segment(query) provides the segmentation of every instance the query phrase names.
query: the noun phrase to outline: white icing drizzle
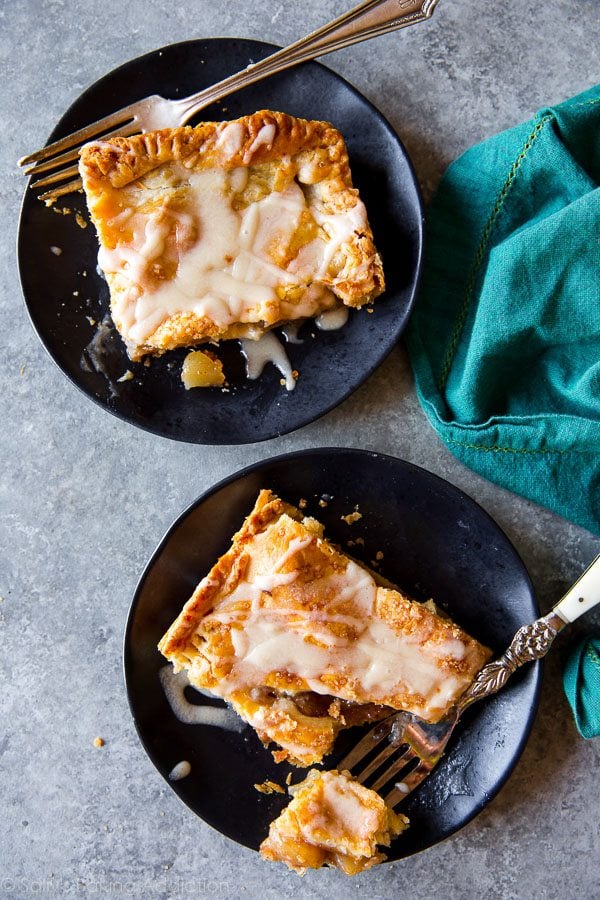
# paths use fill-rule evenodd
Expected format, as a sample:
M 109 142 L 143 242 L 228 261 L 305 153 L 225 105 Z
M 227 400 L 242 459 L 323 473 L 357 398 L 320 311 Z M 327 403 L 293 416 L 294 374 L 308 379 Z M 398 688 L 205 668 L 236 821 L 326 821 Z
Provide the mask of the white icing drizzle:
M 327 242 L 317 237 L 302 247 L 296 257 L 289 265 L 289 270 L 303 278 L 309 278 L 313 276 L 322 277 L 327 271 L 331 262 L 344 243 L 350 240 L 356 231 L 364 230 L 366 219 L 366 211 L 363 202 L 358 199 L 355 206 L 342 213 L 330 214 L 325 213 L 315 207 L 310 207 L 314 219 L 328 237 Z
M 336 840 L 344 842 L 350 836 L 354 847 L 360 841 L 360 851 L 365 855 L 371 855 L 376 835 L 380 828 L 381 800 L 377 805 L 373 805 L 372 792 L 350 780 L 342 773 L 326 771 L 319 773 L 314 783 L 319 792 L 311 806 L 311 816 L 297 818 L 298 825 L 305 840 L 310 844 L 323 845 L 325 835 L 327 844 Z M 296 791 L 290 788 L 290 793 L 296 793 L 298 789 L 303 789 L 310 784 L 310 775 L 308 780 L 296 786 Z
M 230 171 L 229 175 L 231 190 L 236 193 L 238 193 L 244 190 L 247 184 L 249 176 L 249 169 L 245 166 L 240 166 Z
M 193 704 L 186 699 L 184 692 L 186 687 L 190 685 L 185 670 L 176 674 L 170 664 L 160 668 L 159 675 L 160 682 L 172 711 L 178 720 L 185 724 L 201 724 L 219 727 L 232 731 L 242 731 L 244 723 L 233 710 Z M 209 692 L 201 691 L 209 696 L 215 696 Z
M 222 150 L 226 156 L 231 157 L 240 151 L 245 137 L 245 129 L 242 123 L 236 122 L 231 122 L 225 124 L 218 129 L 218 135 L 216 143 L 216 147 Z
M 254 583 L 260 590 L 262 592 L 270 593 L 277 587 L 283 585 L 287 585 L 293 582 L 297 577 L 297 571 L 294 570 L 288 573 L 276 573 L 259 576 L 256 577 Z
M 292 368 L 285 349 L 274 333 L 268 331 L 257 340 L 243 339 L 240 342 L 246 362 L 246 369 L 247 377 L 252 380 L 259 378 L 267 363 L 271 363 L 278 369 L 285 381 L 285 387 L 289 392 L 295 388 L 296 382 L 292 372 Z
M 293 322 L 280 329 L 283 336 L 288 344 L 296 344 L 298 345 L 304 343 L 303 339 L 299 338 L 298 333 L 304 322 Z
M 311 594 L 320 601 L 312 608 L 300 607 L 280 594 L 277 604 L 270 606 L 264 594 L 280 585 L 293 584 L 297 571 L 281 571 L 302 548 L 316 538 L 309 536 L 303 544 L 293 540 L 286 551 L 266 572 L 250 570 L 246 580 L 240 582 L 224 601 L 204 619 L 199 631 L 211 622 L 232 625 L 230 636 L 233 648 L 232 671 L 214 687 L 215 693 L 225 696 L 233 691 L 263 685 L 269 672 L 285 671 L 303 678 L 314 693 L 326 694 L 332 691 L 322 675 L 343 671 L 350 683 L 355 682 L 375 700 L 404 691 L 423 696 L 423 711 L 443 708 L 464 686 L 463 680 L 440 664 L 446 658 L 463 659 L 465 648 L 460 640 L 451 639 L 424 647 L 419 635 L 401 634 L 375 613 L 377 586 L 368 572 L 350 560 L 344 570 L 329 574 L 311 583 Z M 351 683 L 348 692 L 344 687 L 336 691 L 336 696 L 352 698 Z M 340 624 L 348 625 L 352 632 L 350 638 L 335 628 Z
M 168 777 L 170 781 L 177 781 L 181 780 L 189 775 L 191 771 L 191 764 L 187 760 L 183 760 L 174 766 L 170 773 Z
M 349 311 L 347 307 L 343 306 L 326 311 L 315 318 L 315 323 L 318 328 L 323 331 L 331 331 L 341 329 L 346 323 L 349 316 Z
M 277 559 L 272 568 L 273 572 L 277 573 L 282 569 L 284 565 L 298 553 L 307 547 L 313 542 L 314 538 L 312 535 L 307 535 L 303 537 L 294 538 L 289 542 L 288 549 Z
M 245 187 L 250 173 L 246 165 L 227 171 L 220 168 L 191 171 L 173 166 L 173 178 L 181 177 L 190 198 L 187 213 L 164 204 L 151 213 L 140 214 L 127 209 L 113 218 L 112 226 L 132 231 L 131 242 L 119 244 L 113 249 L 101 248 L 98 259 L 101 270 L 112 275 L 124 290 L 114 293 L 112 315 L 125 340 L 133 345 L 143 344 L 169 316 L 189 313 L 208 318 L 223 329 L 233 324 L 252 325 L 272 325 L 284 319 L 309 318 L 336 302 L 334 295 L 321 284 L 335 255 L 366 223 L 366 211 L 359 199 L 351 209 L 339 214 L 325 214 L 313 203 L 309 210 L 322 233 L 303 246 L 286 268 L 280 264 L 307 208 L 306 197 L 297 182 L 292 182 L 282 191 L 275 191 L 237 212 L 231 201 Z M 241 123 L 230 123 L 220 129 L 216 143 L 229 158 L 239 151 L 245 132 Z M 167 249 L 177 256 L 176 276 L 147 283 L 154 267 L 159 263 Z M 249 162 L 258 147 L 271 145 L 275 133 L 273 124 L 261 128 L 243 160 Z M 293 303 L 279 300 L 276 289 L 290 284 L 305 287 L 300 299 Z M 286 369 L 285 377 L 291 390 L 290 377 Z
M 274 123 L 270 123 L 262 126 L 254 140 L 245 153 L 243 158 L 244 164 L 249 164 L 251 161 L 254 154 L 258 148 L 264 145 L 269 149 L 271 148 L 276 132 L 276 127 Z
M 377 828 L 379 818 L 377 809 L 371 809 L 364 804 L 361 794 L 346 778 L 338 776 L 330 772 L 323 774 L 323 801 L 329 811 L 334 811 L 335 815 L 333 819 L 328 815 L 325 825 L 328 830 L 333 825 L 333 832 L 350 834 L 361 839 L 373 834 Z

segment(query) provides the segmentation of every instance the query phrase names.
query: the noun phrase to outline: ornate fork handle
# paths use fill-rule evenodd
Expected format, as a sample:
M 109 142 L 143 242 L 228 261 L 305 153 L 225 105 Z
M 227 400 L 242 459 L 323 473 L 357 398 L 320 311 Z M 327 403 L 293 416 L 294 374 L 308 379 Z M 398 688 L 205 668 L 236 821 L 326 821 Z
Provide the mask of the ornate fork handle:
M 568 624 L 600 602 L 600 555 L 590 565 L 554 608 L 545 616 L 528 625 L 521 627 L 516 633 L 510 645 L 503 655 L 482 668 L 473 682 L 458 702 L 456 709 L 458 717 L 467 706 L 500 690 L 511 676 L 521 665 L 541 658 L 546 655 L 558 633 Z
M 558 633 L 565 624 L 556 614 L 551 613 L 531 624 L 521 627 L 516 633 L 510 645 L 502 656 L 483 667 L 460 700 L 459 707 L 461 712 L 474 701 L 483 699 L 500 690 L 516 670 L 525 663 L 534 661 L 546 655 Z

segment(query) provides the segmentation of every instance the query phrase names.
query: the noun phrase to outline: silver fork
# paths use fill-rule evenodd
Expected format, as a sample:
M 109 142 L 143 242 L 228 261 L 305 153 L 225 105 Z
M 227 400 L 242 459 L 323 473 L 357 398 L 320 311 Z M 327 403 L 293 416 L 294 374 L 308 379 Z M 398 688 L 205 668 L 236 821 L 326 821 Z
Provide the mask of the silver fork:
M 233 75 L 200 92 L 178 100 L 168 100 L 156 95 L 143 99 L 66 136 L 19 160 L 18 165 L 24 167 L 26 175 L 36 175 L 47 172 L 53 172 L 31 183 L 30 187 L 37 189 L 59 183 L 78 174 L 77 164 L 69 165 L 75 161 L 83 144 L 97 138 L 127 137 L 137 133 L 185 125 L 195 113 L 235 91 L 293 66 L 367 39 L 425 20 L 431 16 L 438 0 L 366 0 L 351 10 L 300 40 Z M 81 188 L 81 180 L 77 178 L 41 194 L 40 199 L 51 203 L 59 197 Z
M 362 784 L 377 776 L 368 786 L 379 792 L 389 791 L 381 794 L 392 809 L 408 796 L 427 776 L 439 761 L 462 714 L 470 705 L 499 691 L 518 667 L 545 656 L 558 633 L 567 625 L 600 603 L 600 554 L 553 609 L 545 616 L 518 630 L 509 647 L 502 656 L 483 667 L 473 682 L 447 716 L 436 724 L 430 724 L 410 713 L 402 712 L 392 715 L 374 726 L 337 766 L 339 770 L 350 770 Z M 363 768 L 353 772 L 362 762 Z

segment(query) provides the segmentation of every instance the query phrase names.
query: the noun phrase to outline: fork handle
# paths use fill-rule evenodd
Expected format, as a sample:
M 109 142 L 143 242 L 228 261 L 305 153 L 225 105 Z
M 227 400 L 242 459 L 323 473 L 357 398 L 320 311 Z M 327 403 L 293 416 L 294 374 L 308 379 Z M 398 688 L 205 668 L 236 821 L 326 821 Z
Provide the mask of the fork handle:
M 194 95 L 175 102 L 180 106 L 185 122 L 195 113 L 206 106 L 227 96 L 237 89 L 247 86 L 275 73 L 300 63 L 373 37 L 423 21 L 431 16 L 438 0 L 367 0 L 354 8 L 298 41 L 237 73 Z
M 597 605 L 600 601 L 600 555 L 598 555 L 553 609 L 552 612 L 558 615 L 567 623 L 571 623 Z
M 593 561 L 575 583 L 547 615 L 519 629 L 508 648 L 502 656 L 483 667 L 456 706 L 457 718 L 467 706 L 500 690 L 517 668 L 524 664 L 541 658 L 546 655 L 558 633 L 567 625 L 600 603 L 600 554 Z

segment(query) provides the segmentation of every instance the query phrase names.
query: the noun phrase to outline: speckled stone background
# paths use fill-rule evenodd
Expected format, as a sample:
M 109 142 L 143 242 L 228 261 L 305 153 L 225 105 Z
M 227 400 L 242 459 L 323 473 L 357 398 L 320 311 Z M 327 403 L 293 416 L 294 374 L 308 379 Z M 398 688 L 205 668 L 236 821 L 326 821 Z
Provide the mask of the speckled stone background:
M 559 681 L 565 654 L 578 635 L 595 627 L 591 616 L 563 636 L 548 661 L 540 711 L 531 739 L 511 780 L 483 813 L 454 838 L 417 857 L 347 880 L 334 870 L 311 873 L 301 880 L 216 834 L 180 804 L 144 756 L 129 715 L 121 670 L 122 634 L 131 596 L 146 559 L 178 512 L 208 486 L 247 463 L 288 450 L 319 445 L 358 446 L 401 456 L 440 474 L 475 497 L 505 528 L 528 566 L 545 610 L 599 549 L 599 539 L 548 512 L 486 482 L 460 465 L 435 437 L 417 403 L 404 351 L 399 348 L 356 394 L 331 415 L 289 437 L 247 447 L 208 448 L 176 444 L 136 430 L 110 416 L 78 393 L 52 364 L 31 329 L 22 302 L 13 248 L 24 178 L 15 169 L 16 158 L 41 144 L 64 109 L 87 85 L 121 62 L 168 42 L 219 35 L 261 38 L 284 44 L 349 8 L 351 0 L 174 1 L 11 0 L 0 4 L 0 148 L 2 216 L 0 286 L 1 447 L 0 684 L 0 896 L 222 897 L 383 898 L 594 898 L 600 896 L 598 801 L 600 742 L 584 742 L 576 733 Z M 536 108 L 587 88 L 599 77 L 600 7 L 597 0 L 496 3 L 441 0 L 432 22 L 334 54 L 326 61 L 383 110 L 408 146 L 426 196 L 430 196 L 447 164 L 473 143 L 528 117 Z M 107 742 L 101 750 L 92 745 L 97 734 Z

